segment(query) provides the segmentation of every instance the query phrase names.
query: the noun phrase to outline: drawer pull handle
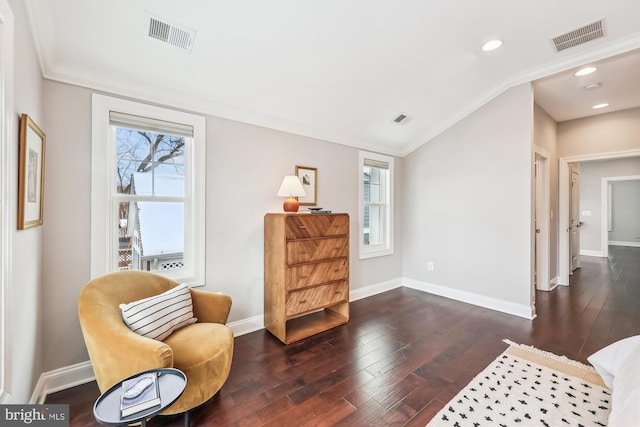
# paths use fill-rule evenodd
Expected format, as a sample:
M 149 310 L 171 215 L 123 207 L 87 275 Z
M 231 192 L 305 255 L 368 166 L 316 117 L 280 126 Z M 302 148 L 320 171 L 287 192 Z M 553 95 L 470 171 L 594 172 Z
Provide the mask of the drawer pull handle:
M 302 229 L 306 229 L 306 226 L 302 225 L 300 225 L 299 228 Z
M 299 301 L 299 304 L 303 304 L 306 303 L 306 300 L 303 300 Z

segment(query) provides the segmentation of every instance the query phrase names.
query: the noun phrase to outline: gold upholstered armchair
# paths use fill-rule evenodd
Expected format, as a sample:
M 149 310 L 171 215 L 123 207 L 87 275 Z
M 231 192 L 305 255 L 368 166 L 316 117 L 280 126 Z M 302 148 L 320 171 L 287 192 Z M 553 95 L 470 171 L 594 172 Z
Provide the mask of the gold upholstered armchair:
M 231 297 L 224 295 L 191 289 L 163 276 L 141 271 L 121 271 L 103 275 L 88 282 L 79 294 L 78 311 L 81 328 L 100 391 L 104 392 L 116 383 L 127 377 L 148 369 L 173 367 L 185 373 L 187 377 L 186 389 L 179 399 L 161 414 L 167 415 L 185 412 L 206 402 L 222 387 L 229 374 L 233 352 L 233 334 L 225 324 L 231 307 Z M 176 290 L 181 287 L 191 297 L 193 314 L 197 321 L 175 330 L 162 341 L 135 333 L 125 322 L 120 305 L 127 304 Z

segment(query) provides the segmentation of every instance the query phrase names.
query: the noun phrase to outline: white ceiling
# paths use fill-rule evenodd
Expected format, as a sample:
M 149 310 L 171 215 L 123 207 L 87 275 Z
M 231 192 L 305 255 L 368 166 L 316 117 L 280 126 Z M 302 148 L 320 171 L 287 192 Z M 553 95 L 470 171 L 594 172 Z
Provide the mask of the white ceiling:
M 632 51 L 602 60 L 589 61 L 586 65 L 598 68 L 595 73 L 580 77 L 575 77 L 574 73 L 577 68 L 540 79 L 534 82 L 535 100 L 546 112 L 558 122 L 631 108 L 640 107 L 640 48 Z M 590 107 L 602 103 L 609 103 L 610 107 L 595 110 Z M 597 88 L 590 88 L 590 85 L 600 84 Z
M 592 114 L 591 103 L 604 97 L 612 106 L 599 113 L 640 106 L 638 51 L 611 62 L 604 59 L 640 48 L 640 0 L 535 0 L 448 0 L 438 1 L 368 0 L 319 1 L 93 0 L 26 0 L 27 9 L 43 71 L 46 78 L 358 147 L 395 155 L 406 155 L 511 86 L 574 70 L 582 64 L 595 63 L 600 66 L 601 89 L 587 93 L 581 88 L 587 79 L 578 80 L 561 75 L 536 81 L 536 101 L 558 121 Z M 149 13 L 166 22 L 198 31 L 190 53 L 147 37 Z M 605 37 L 556 53 L 551 38 L 604 18 Z M 479 47 L 492 38 L 504 39 L 503 48 L 484 54 Z M 411 118 L 403 126 L 392 122 L 400 112 Z

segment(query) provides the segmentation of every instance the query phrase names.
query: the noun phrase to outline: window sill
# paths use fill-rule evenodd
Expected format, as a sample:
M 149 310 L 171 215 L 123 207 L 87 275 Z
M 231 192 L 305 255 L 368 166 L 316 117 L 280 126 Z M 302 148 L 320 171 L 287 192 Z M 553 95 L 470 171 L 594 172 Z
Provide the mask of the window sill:
M 391 248 L 386 248 L 384 249 L 361 251 L 359 255 L 359 259 L 366 259 L 392 255 L 394 254 L 394 250 Z

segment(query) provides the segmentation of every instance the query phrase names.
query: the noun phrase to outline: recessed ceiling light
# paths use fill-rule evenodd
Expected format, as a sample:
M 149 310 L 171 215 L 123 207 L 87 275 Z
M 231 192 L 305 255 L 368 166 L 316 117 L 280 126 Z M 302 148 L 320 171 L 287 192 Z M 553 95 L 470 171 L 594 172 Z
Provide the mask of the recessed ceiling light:
M 491 40 L 486 43 L 482 46 L 482 50 L 486 52 L 492 51 L 499 48 L 504 44 L 501 40 Z
M 587 85 L 582 89 L 587 90 L 592 90 L 597 89 L 601 87 L 601 83 L 594 83 Z
M 592 109 L 599 109 L 604 108 L 609 106 L 609 104 L 607 103 L 600 103 L 602 104 L 597 104 L 593 106 L 592 105 Z
M 598 69 L 595 67 L 586 67 L 579 70 L 575 73 L 574 72 L 574 76 L 579 77 L 588 75 L 593 73 Z

